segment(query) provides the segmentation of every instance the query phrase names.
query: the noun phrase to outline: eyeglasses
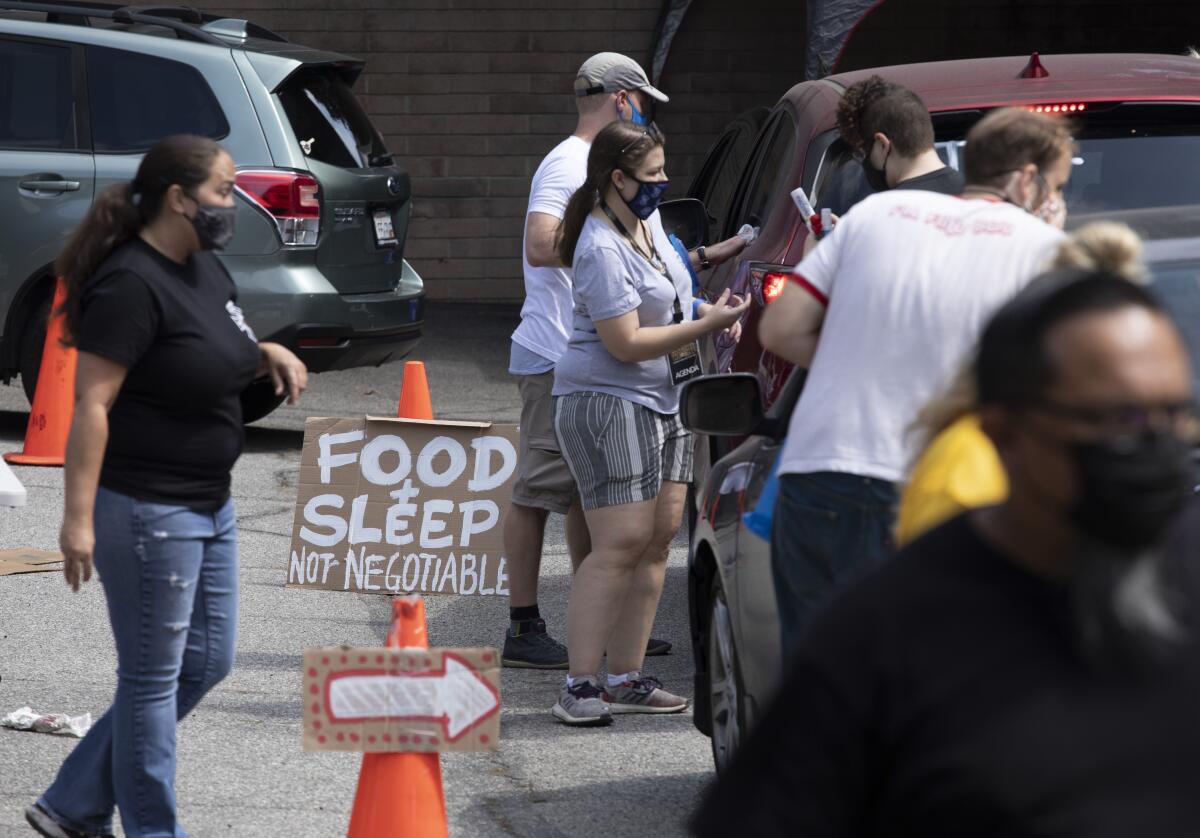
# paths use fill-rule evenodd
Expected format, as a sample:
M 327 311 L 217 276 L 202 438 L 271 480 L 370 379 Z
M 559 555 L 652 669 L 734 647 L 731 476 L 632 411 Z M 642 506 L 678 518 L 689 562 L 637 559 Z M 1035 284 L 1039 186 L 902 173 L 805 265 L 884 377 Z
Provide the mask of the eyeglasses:
M 622 157 L 631 149 L 648 137 L 654 142 L 657 143 L 661 141 L 661 133 L 654 122 L 644 127 L 642 133 L 635 139 L 630 142 L 619 150 L 618 156 Z
M 1044 401 L 1032 406 L 1036 410 L 1085 426 L 1100 435 L 1115 438 L 1134 438 L 1150 433 L 1171 433 L 1188 441 L 1200 441 L 1200 407 L 1193 401 L 1152 405 L 1134 404 L 1116 405 L 1103 407 L 1095 406 L 1068 405 L 1052 401 Z

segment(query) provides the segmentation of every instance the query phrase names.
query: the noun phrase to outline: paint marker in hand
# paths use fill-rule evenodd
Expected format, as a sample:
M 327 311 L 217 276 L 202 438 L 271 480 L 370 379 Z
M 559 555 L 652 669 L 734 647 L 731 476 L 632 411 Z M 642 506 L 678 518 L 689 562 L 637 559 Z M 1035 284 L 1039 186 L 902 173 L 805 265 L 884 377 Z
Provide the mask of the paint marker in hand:
M 802 187 L 797 187 L 790 194 L 809 230 L 819 239 L 824 235 L 824 229 L 821 218 L 813 207 Z

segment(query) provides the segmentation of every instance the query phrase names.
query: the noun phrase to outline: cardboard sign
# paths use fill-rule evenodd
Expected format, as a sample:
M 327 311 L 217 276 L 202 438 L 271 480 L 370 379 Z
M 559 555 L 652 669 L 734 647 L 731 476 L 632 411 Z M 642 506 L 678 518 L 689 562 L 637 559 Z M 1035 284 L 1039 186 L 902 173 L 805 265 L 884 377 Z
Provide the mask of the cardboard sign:
M 0 550 L 0 576 L 25 573 L 61 571 L 61 563 L 64 557 L 61 553 L 31 548 L 17 548 L 6 550 Z
M 412 593 L 486 596 L 508 594 L 501 524 L 509 503 L 517 464 L 517 426 L 481 423 L 365 418 L 311 418 L 307 419 L 286 586 L 396 595 Z
M 498 749 L 500 730 L 500 690 L 499 655 L 496 649 L 386 648 L 343 647 L 307 648 L 304 654 L 304 750 L 309 751 L 404 752 L 482 751 Z

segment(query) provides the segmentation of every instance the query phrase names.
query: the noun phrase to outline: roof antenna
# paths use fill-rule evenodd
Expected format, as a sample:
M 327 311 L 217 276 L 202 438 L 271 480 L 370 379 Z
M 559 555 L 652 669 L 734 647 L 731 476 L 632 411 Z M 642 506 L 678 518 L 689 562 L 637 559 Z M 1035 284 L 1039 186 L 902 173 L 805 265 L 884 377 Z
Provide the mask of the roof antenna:
M 1049 73 L 1042 64 L 1039 53 L 1035 51 L 1031 56 L 1028 63 L 1018 76 L 1018 78 L 1027 79 L 1039 79 L 1049 77 Z

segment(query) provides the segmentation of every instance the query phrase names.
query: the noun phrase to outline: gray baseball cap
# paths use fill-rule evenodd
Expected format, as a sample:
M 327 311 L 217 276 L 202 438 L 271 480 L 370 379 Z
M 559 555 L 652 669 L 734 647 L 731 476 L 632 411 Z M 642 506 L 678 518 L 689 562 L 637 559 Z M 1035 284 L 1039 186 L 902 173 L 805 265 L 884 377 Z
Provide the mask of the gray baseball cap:
M 574 85 L 576 96 L 581 97 L 599 93 L 613 93 L 622 90 L 640 90 L 659 102 L 667 103 L 670 99 L 659 90 L 651 85 L 642 67 L 634 60 L 624 55 L 613 52 L 602 52 L 587 59 L 580 67 Z

